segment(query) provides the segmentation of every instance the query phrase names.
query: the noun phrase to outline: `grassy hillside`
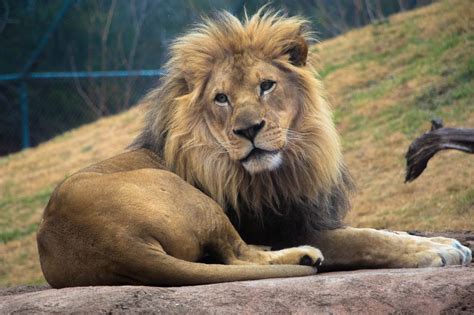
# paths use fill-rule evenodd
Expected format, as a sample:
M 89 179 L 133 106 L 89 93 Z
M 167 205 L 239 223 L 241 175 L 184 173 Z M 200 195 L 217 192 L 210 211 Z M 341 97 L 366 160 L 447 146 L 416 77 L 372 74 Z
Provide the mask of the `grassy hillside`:
M 356 226 L 371 226 L 380 228 L 436 230 L 457 229 L 474 229 L 474 156 L 456 152 L 443 152 L 432 160 L 423 175 L 412 184 L 404 184 L 404 155 L 411 141 L 430 127 L 429 120 L 434 117 L 443 117 L 446 126 L 474 127 L 474 6 L 470 0 L 441 1 L 429 7 L 392 17 L 388 22 L 348 33 L 318 46 L 323 66 L 320 71 L 335 109 L 335 118 L 343 139 L 346 159 L 360 189 L 354 200 L 354 208 L 347 221 Z
M 409 144 L 415 137 L 429 128 L 429 120 L 435 116 L 442 117 L 448 126 L 474 126 L 474 7 L 469 0 L 445 0 L 428 7 L 394 16 L 387 22 L 353 31 L 334 39 L 319 44 L 314 48 L 321 57 L 320 73 L 324 80 L 335 111 L 335 119 L 342 135 L 346 160 L 358 184 L 358 193 L 354 198 L 354 208 L 346 221 L 352 225 L 396 229 L 445 230 L 452 229 L 461 230 L 474 229 L 474 156 L 456 152 L 443 152 L 434 158 L 423 175 L 412 184 L 404 184 L 404 155 Z M 87 165 L 121 152 L 137 133 L 141 126 L 144 110 L 135 108 L 127 112 L 69 132 L 35 148 L 0 158 L 0 286 L 44 282 L 39 266 L 36 250 L 35 233 L 42 211 L 55 185 L 70 174 Z

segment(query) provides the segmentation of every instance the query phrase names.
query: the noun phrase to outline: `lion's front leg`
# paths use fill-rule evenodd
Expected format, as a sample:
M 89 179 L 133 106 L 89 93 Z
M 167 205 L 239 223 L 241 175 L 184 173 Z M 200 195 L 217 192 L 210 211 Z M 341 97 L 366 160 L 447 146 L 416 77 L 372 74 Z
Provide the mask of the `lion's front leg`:
M 245 264 L 256 265 L 304 265 L 316 267 L 320 266 L 324 259 L 323 255 L 319 249 L 309 246 L 302 246 L 294 247 L 278 250 L 271 250 L 271 248 L 266 246 L 248 245 L 243 242 L 240 242 L 237 247 L 226 253 L 224 259 L 226 264 L 241 265 Z
M 470 263 L 472 258 L 472 253 L 470 249 L 460 244 L 457 240 L 443 237 L 428 238 L 410 235 L 402 232 L 392 232 L 380 230 L 352 228 L 346 228 L 324 231 L 317 234 L 310 244 L 317 247 L 324 253 L 325 260 L 321 270 L 335 270 L 365 268 L 406 268 L 454 265 L 466 265 Z

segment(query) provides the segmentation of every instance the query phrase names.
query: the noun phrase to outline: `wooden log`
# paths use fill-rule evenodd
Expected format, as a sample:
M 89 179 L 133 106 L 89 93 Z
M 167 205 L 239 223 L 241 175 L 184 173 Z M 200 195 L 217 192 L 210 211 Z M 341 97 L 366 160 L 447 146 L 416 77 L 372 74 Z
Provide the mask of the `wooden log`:
M 444 128 L 441 120 L 433 120 L 431 130 L 414 140 L 409 147 L 405 157 L 407 162 L 405 182 L 410 182 L 417 178 L 425 169 L 429 160 L 438 152 L 442 150 L 451 149 L 462 151 L 468 153 L 474 153 L 474 129 L 462 128 Z

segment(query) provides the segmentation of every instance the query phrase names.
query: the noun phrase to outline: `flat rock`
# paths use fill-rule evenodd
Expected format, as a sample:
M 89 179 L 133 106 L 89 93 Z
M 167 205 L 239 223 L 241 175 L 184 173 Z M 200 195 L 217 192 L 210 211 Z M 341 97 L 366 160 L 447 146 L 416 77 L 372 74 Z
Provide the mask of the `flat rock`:
M 211 313 L 327 313 L 344 314 L 355 313 L 372 314 L 389 313 L 418 314 L 457 313 L 474 314 L 474 267 L 470 267 L 455 267 L 416 269 L 387 269 L 324 273 L 308 277 L 237 282 L 208 285 L 166 288 L 141 286 L 93 287 L 82 287 L 59 289 L 52 289 L 45 286 L 34 287 L 26 286 L 0 290 L 0 314 L 63 313 L 77 312 L 82 313 Z

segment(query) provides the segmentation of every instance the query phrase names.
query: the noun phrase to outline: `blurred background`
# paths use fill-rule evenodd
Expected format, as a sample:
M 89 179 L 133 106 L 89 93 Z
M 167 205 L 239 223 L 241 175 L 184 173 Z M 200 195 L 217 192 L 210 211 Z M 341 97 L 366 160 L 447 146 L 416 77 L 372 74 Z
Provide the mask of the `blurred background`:
M 228 0 L 192 0 L 180 1 L 158 0 L 0 0 L 0 156 L 15 152 L 27 147 L 34 146 L 70 129 L 129 108 L 155 84 L 160 74 L 160 66 L 166 58 L 167 47 L 171 40 L 184 31 L 202 15 L 209 14 L 216 10 L 224 9 L 242 17 L 245 7 L 250 14 L 269 1 L 263 0 L 232 1 Z M 321 40 L 336 36 L 349 30 L 371 23 L 383 23 L 390 14 L 430 4 L 430 0 L 274 0 L 271 7 L 282 9 L 290 14 L 300 14 L 310 18 Z

